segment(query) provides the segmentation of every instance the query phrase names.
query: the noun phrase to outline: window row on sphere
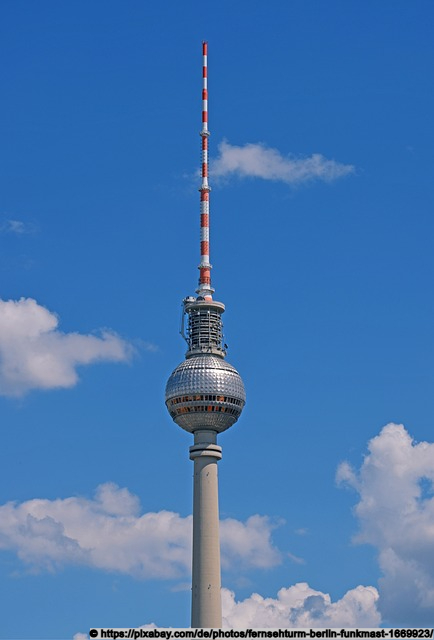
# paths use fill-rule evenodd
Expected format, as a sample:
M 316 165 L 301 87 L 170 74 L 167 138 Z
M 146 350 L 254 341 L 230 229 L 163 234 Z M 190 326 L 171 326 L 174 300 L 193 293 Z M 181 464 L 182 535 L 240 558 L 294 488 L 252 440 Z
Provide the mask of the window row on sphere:
M 182 406 L 170 411 L 172 417 L 183 414 L 187 413 L 198 412 L 216 412 L 227 413 L 233 415 L 240 415 L 240 410 L 236 408 L 232 408 L 219 405 L 194 405 L 192 406 Z
M 172 406 L 176 404 L 181 403 L 199 401 L 203 401 L 226 402 L 240 406 L 243 406 L 244 403 L 240 400 L 235 398 L 230 397 L 221 395 L 207 395 L 209 394 L 202 395 L 198 394 L 196 395 L 192 395 L 176 397 L 170 400 L 170 403 Z

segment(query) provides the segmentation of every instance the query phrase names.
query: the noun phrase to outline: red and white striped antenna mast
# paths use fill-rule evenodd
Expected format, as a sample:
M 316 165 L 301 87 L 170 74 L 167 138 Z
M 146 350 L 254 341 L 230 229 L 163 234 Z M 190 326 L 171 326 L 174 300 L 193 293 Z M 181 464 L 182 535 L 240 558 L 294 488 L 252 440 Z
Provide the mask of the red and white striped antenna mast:
M 211 300 L 214 290 L 211 286 L 211 270 L 212 266 L 209 261 L 210 255 L 209 224 L 209 196 L 210 188 L 208 182 L 208 138 L 210 134 L 208 127 L 208 97 L 207 74 L 207 60 L 208 46 L 205 40 L 202 45 L 203 61 L 202 115 L 202 129 L 200 133 L 202 140 L 202 180 L 200 190 L 200 225 L 201 229 L 200 240 L 200 260 L 199 269 L 200 273 L 199 282 L 199 286 L 196 292 L 206 300 Z

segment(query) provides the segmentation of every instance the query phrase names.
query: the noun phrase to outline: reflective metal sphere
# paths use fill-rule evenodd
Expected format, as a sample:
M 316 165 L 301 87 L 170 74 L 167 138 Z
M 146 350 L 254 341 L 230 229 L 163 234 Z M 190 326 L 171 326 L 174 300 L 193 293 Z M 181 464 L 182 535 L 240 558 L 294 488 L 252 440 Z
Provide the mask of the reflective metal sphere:
M 181 427 L 189 432 L 193 432 L 200 429 L 210 429 L 220 433 L 232 426 L 238 419 L 244 406 L 246 398 L 244 386 L 241 377 L 234 367 L 220 357 L 206 354 L 188 358 L 184 361 L 173 371 L 166 385 L 166 405 L 174 421 Z

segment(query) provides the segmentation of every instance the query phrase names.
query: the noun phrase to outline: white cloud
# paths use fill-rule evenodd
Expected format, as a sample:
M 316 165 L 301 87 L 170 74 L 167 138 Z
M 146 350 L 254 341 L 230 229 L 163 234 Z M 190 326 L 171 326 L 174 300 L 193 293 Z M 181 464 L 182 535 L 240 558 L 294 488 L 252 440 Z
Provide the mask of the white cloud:
M 434 471 L 434 444 L 425 442 L 416 443 L 402 425 L 390 424 L 383 428 L 379 435 L 368 443 L 369 452 L 357 473 L 346 462 L 339 466 L 337 480 L 354 488 L 359 494 L 360 499 L 354 510 L 359 522 L 360 530 L 354 541 L 370 544 L 377 548 L 379 561 L 384 577 L 379 581 L 380 596 L 380 608 L 385 618 L 395 624 L 423 626 L 432 623 L 434 616 L 434 498 L 433 493 Z
M 223 568 L 231 567 L 236 560 L 246 566 L 258 568 L 266 568 L 275 566 L 283 560 L 280 553 L 273 545 L 271 539 L 272 530 L 281 522 L 273 522 L 266 516 L 255 515 L 248 518 L 245 523 L 229 518 L 221 521 L 220 528 L 222 563 Z
M 12 219 L 8 219 L 0 224 L 0 232 L 7 233 L 13 233 L 19 235 L 21 235 L 29 233 L 33 233 L 35 230 L 34 225 L 18 220 Z
M 296 564 L 305 564 L 305 560 L 301 557 L 295 555 L 289 552 L 286 553 L 288 554 L 286 554 L 289 559 Z
M 349 591 L 339 600 L 332 602 L 329 595 L 313 589 L 306 583 L 299 583 L 287 588 L 280 589 L 276 598 L 265 598 L 255 593 L 243 601 L 237 602 L 234 593 L 226 589 L 222 590 L 223 626 L 231 628 L 297 628 L 342 627 L 377 627 L 381 621 L 380 615 L 377 609 L 378 593 L 374 587 L 359 586 Z
M 77 367 L 100 361 L 124 362 L 130 360 L 133 353 L 133 347 L 111 331 L 103 331 L 100 336 L 71 333 L 64 333 L 58 330 L 58 319 L 56 315 L 30 298 L 22 298 L 17 301 L 12 300 L 6 301 L 0 300 L 0 395 L 9 396 L 20 396 L 33 389 L 49 389 L 73 387 L 78 381 Z
M 342 164 L 326 158 L 318 153 L 306 158 L 292 155 L 284 156 L 276 149 L 267 147 L 260 143 L 250 143 L 243 146 L 236 146 L 224 141 L 219 146 L 219 155 L 211 164 L 211 170 L 213 177 L 220 177 L 234 175 L 241 177 L 258 177 L 266 180 L 279 181 L 292 185 L 296 185 L 315 180 L 330 182 L 354 172 L 354 166 Z
M 110 483 L 99 485 L 93 500 L 80 497 L 53 500 L 35 499 L 19 504 L 10 503 L 0 506 L 0 549 L 15 551 L 21 560 L 32 568 L 54 570 L 68 564 L 81 564 L 104 570 L 115 571 L 145 579 L 154 578 L 177 578 L 189 575 L 191 568 L 191 541 L 192 519 L 169 511 L 151 512 L 140 515 L 140 501 L 126 489 L 121 489 Z M 221 521 L 222 563 L 234 567 L 270 567 L 280 562 L 280 554 L 273 548 L 270 538 L 271 525 L 265 517 L 253 516 L 244 523 L 233 520 Z M 240 536 L 246 540 L 246 550 L 240 547 Z
M 20 503 L 10 503 L 0 506 L 0 549 L 14 551 L 25 564 L 33 569 L 54 571 L 68 564 L 80 564 L 103 570 L 119 572 L 143 579 L 177 579 L 190 575 L 192 518 L 166 511 L 141 514 L 139 499 L 125 488 L 121 489 L 111 482 L 98 486 L 93 499 L 78 497 L 53 500 L 35 499 Z M 225 627 L 327 627 L 356 626 L 375 627 L 381 622 L 377 607 L 378 594 L 375 588 L 359 586 L 349 591 L 339 600 L 332 602 L 329 595 L 313 589 L 303 583 L 279 590 L 276 600 L 255 594 L 237 603 L 234 593 L 226 589 L 222 590 L 223 619 Z M 282 560 L 281 553 L 272 546 L 271 533 L 275 525 L 268 518 L 254 515 L 245 522 L 229 519 L 221 521 L 222 565 L 235 570 L 242 568 L 265 568 L 274 566 Z M 82 635 L 76 634 L 75 640 L 81 640 Z
M 306 583 L 298 583 L 290 587 L 280 589 L 276 598 L 266 598 L 256 593 L 242 601 L 237 601 L 233 591 L 222 587 L 222 626 L 227 629 L 254 628 L 339 628 L 343 627 L 352 628 L 356 627 L 377 628 L 382 621 L 377 606 L 379 595 L 374 587 L 359 586 L 346 592 L 342 598 L 333 602 L 328 594 L 313 589 Z M 146 630 L 165 626 L 163 621 L 156 627 L 155 622 L 138 627 Z M 80 634 L 76 634 L 73 640 L 82 640 Z

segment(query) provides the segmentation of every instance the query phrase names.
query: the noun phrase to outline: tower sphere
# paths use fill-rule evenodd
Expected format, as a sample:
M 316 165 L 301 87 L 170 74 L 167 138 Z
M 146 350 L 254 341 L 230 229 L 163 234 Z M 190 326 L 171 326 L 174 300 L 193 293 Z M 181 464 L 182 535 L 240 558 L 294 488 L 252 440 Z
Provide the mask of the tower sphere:
M 172 373 L 166 385 L 166 405 L 171 416 L 178 425 L 189 432 L 206 429 L 212 430 L 220 433 L 232 426 L 238 419 L 244 406 L 246 398 L 244 386 L 240 376 L 236 369 L 222 358 L 218 356 L 204 354 L 190 357 L 181 363 Z

